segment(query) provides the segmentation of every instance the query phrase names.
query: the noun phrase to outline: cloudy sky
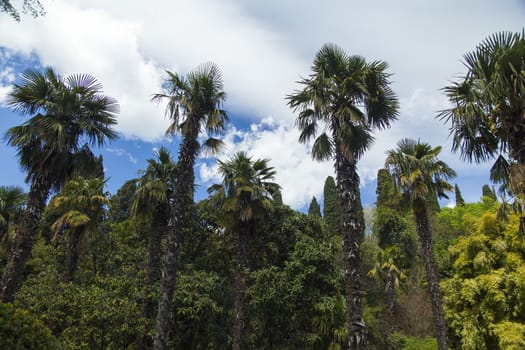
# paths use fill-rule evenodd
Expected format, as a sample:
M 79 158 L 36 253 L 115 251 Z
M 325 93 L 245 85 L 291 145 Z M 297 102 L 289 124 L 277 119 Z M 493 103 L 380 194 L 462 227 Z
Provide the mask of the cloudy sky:
M 227 146 L 219 158 L 224 159 L 238 150 L 245 150 L 256 158 L 269 158 L 277 171 L 277 181 L 283 188 L 283 201 L 295 208 L 304 208 L 313 196 L 322 197 L 323 180 L 334 172 L 332 164 L 311 161 L 308 145 L 299 144 L 292 111 L 286 106 L 285 96 L 293 92 L 300 77 L 308 75 L 314 55 L 324 43 L 336 43 L 349 54 L 358 54 L 369 60 L 385 59 L 390 65 L 394 89 L 402 103 L 400 119 L 391 129 L 376 134 L 376 142 L 358 164 L 365 205 L 375 202 L 375 179 L 377 171 L 383 164 L 386 150 L 394 148 L 397 141 L 407 136 L 444 147 L 442 157 L 460 174 L 456 181 L 467 201 L 479 200 L 482 185 L 488 182 L 488 164 L 478 166 L 462 162 L 457 154 L 451 154 L 447 126 L 435 118 L 436 112 L 448 106 L 440 89 L 463 73 L 462 56 L 490 34 L 499 31 L 522 31 L 525 15 L 525 2 L 521 0 L 450 0 L 434 1 L 412 0 L 372 0 L 368 1 L 340 0 L 313 1 L 307 0 L 264 1 L 256 0 L 152 0 L 148 1 L 98 0 L 42 0 L 47 13 L 39 18 L 23 17 L 20 23 L 0 12 L 0 132 L 23 122 L 24 118 L 1 107 L 2 101 L 10 86 L 25 68 L 51 66 L 63 74 L 90 73 L 99 79 L 107 95 L 117 98 L 121 107 L 117 128 L 122 138 L 97 151 L 104 155 L 109 190 L 114 193 L 126 180 L 136 177 L 139 169 L 145 168 L 147 158 L 152 158 L 154 150 L 163 145 L 168 147 L 176 159 L 178 139 L 169 140 L 163 136 L 168 124 L 161 107 L 150 102 L 151 94 L 160 91 L 166 68 L 184 74 L 204 62 L 213 61 L 221 68 L 228 97 L 225 105 L 232 122 L 224 136 Z M 25 186 L 13 151 L 3 141 L 0 145 L 0 184 Z M 218 180 L 213 161 L 202 156 L 196 167 L 198 190 L 197 197 L 202 197 L 210 184 Z

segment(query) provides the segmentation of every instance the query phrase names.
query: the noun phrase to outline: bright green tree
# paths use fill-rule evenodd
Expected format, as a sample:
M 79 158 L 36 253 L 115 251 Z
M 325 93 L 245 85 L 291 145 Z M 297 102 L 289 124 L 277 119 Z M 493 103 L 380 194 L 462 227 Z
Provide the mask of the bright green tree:
M 183 229 L 189 221 L 190 210 L 193 203 L 194 183 L 194 164 L 199 151 L 203 147 L 210 151 L 217 151 L 223 142 L 215 138 L 211 137 L 205 140 L 201 145 L 198 138 L 200 131 L 204 131 L 212 135 L 222 131 L 228 119 L 226 112 L 220 108 L 226 97 L 223 87 L 222 77 L 220 71 L 214 63 L 207 63 L 188 73 L 186 77 L 174 72 L 167 71 L 166 92 L 153 95 L 153 100 L 158 102 L 167 100 L 166 115 L 170 118 L 171 123 L 166 132 L 169 136 L 180 132 L 182 138 L 178 155 L 178 170 L 176 178 L 177 186 L 172 196 L 171 221 L 167 236 L 167 246 L 165 259 L 164 270 L 161 280 L 154 346 L 155 350 L 166 349 L 170 326 L 170 315 L 172 311 L 174 289 L 176 284 L 177 264 L 179 252 L 179 246 L 182 236 Z
M 444 299 L 451 328 L 453 347 L 460 350 L 517 349 L 523 348 L 524 342 L 525 318 L 522 311 L 525 306 L 525 245 L 517 236 L 520 218 L 515 214 L 510 214 L 507 222 L 501 222 L 497 218 L 495 205 L 481 216 L 470 213 L 475 208 L 468 205 L 461 216 L 469 222 L 470 229 L 467 234 L 459 237 L 455 243 L 449 247 L 453 259 L 454 275 L 443 282 Z
M 388 152 L 386 164 L 394 178 L 398 187 L 409 198 L 412 210 L 415 216 L 422 256 L 424 264 L 433 314 L 433 319 L 439 350 L 448 350 L 448 341 L 447 328 L 442 305 L 442 295 L 439 285 L 439 277 L 436 263 L 434 257 L 432 235 L 428 217 L 429 216 L 427 206 L 429 194 L 434 193 L 441 197 L 446 197 L 445 191 L 451 191 L 452 187 L 447 181 L 457 174 L 445 163 L 438 158 L 441 147 L 432 148 L 429 144 L 409 139 L 404 139 L 397 143 L 397 148 Z
M 3 301 L 13 301 L 17 290 L 22 280 L 26 262 L 29 258 L 40 220 L 47 199 L 51 190 L 59 190 L 79 170 L 91 169 L 100 172 L 100 159 L 96 158 L 90 150 L 89 145 L 102 146 L 106 141 L 117 138 L 117 133 L 111 128 L 116 123 L 115 114 L 118 110 L 118 105 L 115 100 L 102 94 L 102 86 L 94 77 L 85 74 L 62 77 L 48 67 L 44 72 L 29 70 L 24 73 L 20 84 L 15 84 L 8 97 L 8 106 L 15 111 L 32 117 L 22 125 L 10 128 L 6 134 L 8 144 L 16 148 L 20 165 L 27 173 L 26 180 L 31 183 L 26 208 L 2 278 L 1 288 Z
M 223 179 L 222 183 L 211 186 L 209 192 L 213 195 L 212 199 L 219 207 L 220 218 L 227 230 L 237 236 L 237 254 L 234 277 L 234 303 L 233 350 L 240 350 L 246 348 L 246 325 L 247 321 L 246 286 L 246 272 L 248 268 L 248 254 L 249 238 L 254 235 L 257 221 L 263 219 L 273 210 L 272 195 L 280 187 L 272 181 L 276 172 L 268 165 L 268 161 L 264 159 L 253 160 L 243 152 L 238 152 L 229 160 L 225 162 L 219 161 L 219 172 Z
M 361 56 L 348 56 L 338 45 L 326 44 L 317 53 L 312 66 L 312 75 L 301 80 L 302 89 L 287 97 L 289 106 L 298 113 L 296 123 L 300 131 L 299 141 L 304 144 L 314 138 L 312 157 L 317 160 L 333 159 L 336 173 L 341 211 L 341 218 L 339 230 L 343 243 L 343 264 L 347 312 L 348 344 L 349 349 L 361 349 L 366 347 L 365 326 L 363 319 L 360 281 L 361 260 L 360 247 L 364 234 L 360 210 L 361 205 L 357 162 L 373 142 L 372 130 L 387 128 L 397 118 L 399 106 L 397 98 L 390 87 L 390 74 L 386 72 L 388 65 L 385 61 L 376 61 L 368 63 Z

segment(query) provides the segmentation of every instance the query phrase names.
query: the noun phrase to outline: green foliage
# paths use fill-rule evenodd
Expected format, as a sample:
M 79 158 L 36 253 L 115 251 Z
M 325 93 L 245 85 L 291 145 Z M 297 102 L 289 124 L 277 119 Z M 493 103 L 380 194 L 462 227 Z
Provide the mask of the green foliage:
M 512 322 L 502 322 L 494 327 L 494 333 L 498 339 L 498 344 L 500 349 L 511 350 L 519 350 L 525 348 L 525 324 Z
M 456 347 L 463 350 L 519 348 L 519 333 L 523 332 L 525 321 L 522 311 L 525 307 L 525 244 L 517 236 L 519 217 L 511 214 L 507 223 L 497 221 L 495 210 L 490 210 L 473 222 L 471 233 L 460 237 L 449 249 L 454 256 L 454 276 L 442 282 L 447 312 Z
M 27 349 L 36 350 L 52 350 L 59 349 L 62 347 L 57 340 L 53 338 L 49 329 L 38 319 L 27 311 L 22 309 L 16 308 L 11 304 L 0 303 L 0 343 L 3 349 L 18 350 L 23 350 Z
M 252 324 L 253 334 L 251 339 L 254 349 L 264 349 L 268 348 L 283 349 L 297 348 L 306 349 L 325 349 L 341 344 L 345 337 L 344 326 L 345 315 L 344 298 L 340 293 L 342 278 L 338 263 L 334 259 L 331 245 L 304 235 L 299 235 L 289 258 L 282 267 L 271 266 L 255 271 L 251 274 L 251 284 L 249 288 L 250 304 L 254 317 Z
M 174 296 L 174 314 L 175 323 L 170 348 L 181 349 L 220 349 L 225 348 L 220 344 L 226 344 L 230 333 L 228 325 L 230 324 L 230 316 L 224 305 L 231 291 L 230 283 L 226 283 L 218 274 L 210 271 L 198 270 L 192 266 L 188 266 L 180 273 Z
M 393 335 L 400 344 L 400 350 L 437 350 L 437 343 L 435 339 L 431 338 L 422 338 L 410 337 L 399 334 Z
M 130 218 L 131 214 L 131 206 L 133 202 L 132 198 L 133 198 L 137 189 L 137 181 L 134 179 L 126 182 L 118 189 L 116 194 L 111 197 L 108 216 L 114 222 L 120 222 Z
M 324 201 L 323 206 L 323 217 L 326 224 L 328 228 L 329 233 L 333 235 L 340 231 L 339 230 L 341 211 L 338 192 L 335 182 L 334 177 L 328 176 L 325 181 L 323 192 Z
M 310 203 L 308 211 L 308 215 L 316 217 L 321 218 L 321 209 L 319 204 L 315 196 L 314 195 Z
M 497 197 L 495 192 L 494 189 L 489 186 L 490 185 L 485 184 L 482 188 L 482 196 L 485 197 L 486 197 L 494 201 L 497 201 Z
M 464 206 L 465 204 L 465 202 L 462 196 L 459 186 L 456 184 L 455 183 L 454 190 L 455 194 L 455 198 L 456 206 Z
M 81 286 L 69 283 L 63 283 L 56 273 L 49 271 L 28 280 L 20 291 L 18 299 L 20 304 L 32 312 L 39 315 L 41 319 L 51 330 L 56 337 L 69 349 L 124 349 L 131 348 L 137 334 L 144 332 L 143 328 L 145 323 L 140 317 L 140 312 L 136 299 L 139 295 L 137 288 L 137 282 L 132 277 L 125 275 L 119 277 L 97 278 L 95 285 Z

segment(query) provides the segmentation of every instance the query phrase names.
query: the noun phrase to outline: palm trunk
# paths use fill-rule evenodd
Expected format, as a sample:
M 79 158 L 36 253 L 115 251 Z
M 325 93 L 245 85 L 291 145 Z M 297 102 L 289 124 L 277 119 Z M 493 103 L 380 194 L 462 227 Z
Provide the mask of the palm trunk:
M 24 275 L 25 266 L 31 255 L 32 248 L 36 237 L 41 216 L 45 206 L 45 202 L 49 193 L 50 187 L 43 179 L 35 179 L 32 184 L 29 192 L 27 206 L 24 212 L 21 223 L 17 231 L 13 245 L 9 255 L 5 270 L 2 279 L 0 288 L 2 293 L 2 302 L 13 302 L 16 294 L 23 279 Z
M 177 265 L 179 253 L 179 246 L 181 241 L 183 228 L 188 222 L 190 207 L 193 201 L 194 177 L 194 164 L 199 145 L 197 141 L 198 130 L 194 130 L 185 137 L 181 146 L 179 154 L 179 165 L 177 179 L 177 186 L 174 194 L 170 220 L 167 235 L 167 244 L 163 272 L 160 285 L 158 311 L 156 320 L 154 346 L 154 350 L 163 350 L 167 348 L 173 303 L 173 295 L 176 283 Z
M 343 245 L 342 249 L 343 253 L 344 286 L 345 288 L 347 325 L 348 329 L 348 349 L 353 350 L 361 350 L 366 349 L 365 326 L 363 316 L 361 296 L 361 261 L 360 246 L 363 239 L 364 233 L 359 216 L 360 200 L 359 177 L 356 171 L 356 166 L 354 161 L 350 162 L 339 152 L 336 156 L 336 169 L 340 200 L 341 214 L 340 229 Z
M 235 268 L 234 285 L 235 292 L 234 297 L 234 314 L 233 341 L 232 350 L 238 350 L 245 349 L 245 341 L 247 313 L 247 307 L 245 295 L 246 285 L 246 278 L 245 273 L 248 267 L 248 247 L 247 238 L 248 240 L 249 227 L 247 223 L 241 224 L 238 236 L 238 242 L 237 259 Z
M 72 281 L 78 265 L 79 251 L 80 232 L 76 231 L 70 232 L 68 246 L 68 250 L 65 262 L 63 278 L 63 281 L 67 283 Z
M 148 247 L 148 252 L 145 281 L 145 294 L 142 303 L 142 314 L 145 319 L 153 319 L 155 315 L 155 310 L 156 300 L 153 296 L 158 282 L 161 278 L 161 247 L 162 235 L 165 231 L 167 227 L 167 215 L 168 209 L 166 205 L 158 204 L 155 207 L 154 213 L 150 228 Z M 151 349 L 154 340 L 147 334 L 142 334 L 136 339 L 135 346 L 136 349 Z
M 166 230 L 167 218 L 167 206 L 159 204 L 155 208 L 155 212 L 152 220 L 148 246 L 148 252 L 145 281 L 146 293 L 142 307 L 144 318 L 150 318 L 154 317 L 155 301 L 152 295 L 156 285 L 161 277 L 161 247 L 162 233 Z
M 432 310 L 434 326 L 439 350 L 448 350 L 448 336 L 447 325 L 445 321 L 443 308 L 442 305 L 442 294 L 439 285 L 439 278 L 437 266 L 433 254 L 433 244 L 431 232 L 428 220 L 428 216 L 426 208 L 424 204 L 418 203 L 421 205 L 418 209 L 414 209 L 417 227 L 425 269 Z
M 394 282 L 394 278 L 393 273 L 389 271 L 387 275 L 387 283 L 386 288 L 388 300 L 389 308 L 389 313 L 391 325 L 390 326 L 390 331 L 393 332 L 397 329 L 396 300 L 396 294 Z

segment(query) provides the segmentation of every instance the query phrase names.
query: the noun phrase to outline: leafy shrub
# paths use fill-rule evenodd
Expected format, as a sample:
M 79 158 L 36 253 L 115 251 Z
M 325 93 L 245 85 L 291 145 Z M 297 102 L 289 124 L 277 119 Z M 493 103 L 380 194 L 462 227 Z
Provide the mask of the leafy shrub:
M 50 331 L 42 322 L 25 310 L 16 308 L 10 304 L 0 303 L 0 343 L 3 349 L 20 350 L 24 349 L 39 350 L 54 350 L 60 348 L 58 343 L 52 336 Z

